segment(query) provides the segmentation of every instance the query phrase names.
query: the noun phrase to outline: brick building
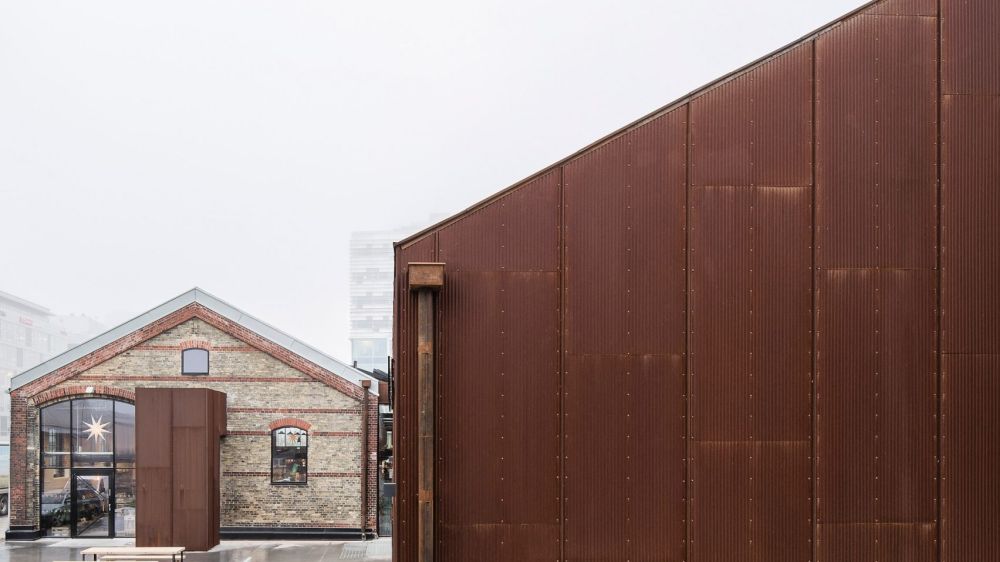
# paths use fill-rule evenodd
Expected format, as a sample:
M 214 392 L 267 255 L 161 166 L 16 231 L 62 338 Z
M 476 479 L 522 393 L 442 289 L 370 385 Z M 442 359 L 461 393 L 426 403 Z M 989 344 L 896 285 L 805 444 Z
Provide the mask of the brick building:
M 139 387 L 178 388 L 207 388 L 227 394 L 227 430 L 221 444 L 221 529 L 223 538 L 318 537 L 358 538 L 375 530 L 378 383 L 365 374 L 306 345 L 196 288 L 106 333 L 15 377 L 12 381 L 11 508 L 9 539 L 30 539 L 46 536 L 134 536 L 136 514 L 135 389 Z

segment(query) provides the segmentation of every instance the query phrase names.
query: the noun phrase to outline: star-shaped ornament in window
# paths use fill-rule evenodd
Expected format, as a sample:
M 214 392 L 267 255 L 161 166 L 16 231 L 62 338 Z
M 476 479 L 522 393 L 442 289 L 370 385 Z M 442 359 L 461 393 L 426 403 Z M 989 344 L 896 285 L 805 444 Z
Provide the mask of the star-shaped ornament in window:
M 96 442 L 99 441 L 106 441 L 106 434 L 111 432 L 105 428 L 111 423 L 107 422 L 102 423 L 104 417 L 97 418 L 96 421 L 92 415 L 90 423 L 84 422 L 84 424 L 87 428 L 85 432 L 88 434 L 88 439 L 92 439 Z

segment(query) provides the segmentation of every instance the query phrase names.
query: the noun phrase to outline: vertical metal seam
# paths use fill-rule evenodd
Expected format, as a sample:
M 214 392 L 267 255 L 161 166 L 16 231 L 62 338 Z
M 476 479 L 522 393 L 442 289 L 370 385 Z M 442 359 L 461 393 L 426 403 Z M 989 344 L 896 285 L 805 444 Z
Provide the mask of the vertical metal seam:
M 691 105 L 689 102 L 686 106 L 685 159 L 685 250 L 684 254 L 685 266 L 685 447 L 685 509 L 685 562 L 692 562 L 691 551 L 692 502 L 691 491 L 692 487 L 691 476 L 692 469 L 691 446 L 691 407 L 692 401 L 690 332 L 691 332 L 690 272 L 691 268 L 690 248 L 691 236 L 691 153 Z
M 565 235 L 565 199 L 564 166 L 559 166 L 559 235 L 558 240 L 559 250 L 559 350 L 559 450 L 560 490 L 560 561 L 566 561 L 565 486 L 566 475 L 565 466 L 565 363 L 566 351 L 565 342 L 566 338 L 565 327 L 566 292 Z
M 818 436 L 817 379 L 817 268 L 817 250 L 816 246 L 817 214 L 816 204 L 817 200 L 816 162 L 817 114 L 816 110 L 817 100 L 817 43 L 815 39 L 811 42 L 812 54 L 812 82 L 811 86 L 812 92 L 811 106 L 812 118 L 812 151 L 811 174 L 812 178 L 811 209 L 811 306 L 811 365 L 812 369 L 811 384 L 812 435 L 811 452 L 811 464 L 812 520 L 811 531 L 812 541 L 811 550 L 813 562 L 818 561 L 818 521 L 817 440 Z
M 444 385 L 440 380 L 442 374 L 439 368 L 440 362 L 438 356 L 445 350 L 443 332 L 439 332 L 444 324 L 438 320 L 443 313 L 440 303 L 440 291 L 435 291 L 430 295 L 431 318 L 431 327 L 433 351 L 431 355 L 431 374 L 433 414 L 431 418 L 432 430 L 432 457 L 431 464 L 433 471 L 433 477 L 431 483 L 432 503 L 432 513 L 431 524 L 433 536 L 432 545 L 433 558 L 437 559 L 440 555 L 440 550 L 437 546 L 441 541 L 442 535 L 439 528 L 439 522 L 442 511 L 440 503 L 442 498 L 437 492 L 439 488 L 438 482 L 441 477 L 442 471 L 439 465 L 439 453 L 444 450 L 443 442 L 439 447 L 438 441 L 443 439 L 440 431 L 442 424 L 438 423 L 439 416 L 443 410 L 440 398 L 440 392 Z M 440 230 L 434 232 L 434 262 L 441 262 Z
M 936 557 L 939 562 L 943 561 L 942 506 L 943 500 L 942 463 L 942 424 L 943 399 L 942 395 L 943 385 L 942 360 L 942 300 L 943 290 L 942 233 L 943 223 L 942 142 L 942 46 L 943 29 L 942 0 L 937 0 L 937 46 L 936 123 L 936 142 L 937 201 L 936 264 L 937 268 L 936 321 L 936 447 Z

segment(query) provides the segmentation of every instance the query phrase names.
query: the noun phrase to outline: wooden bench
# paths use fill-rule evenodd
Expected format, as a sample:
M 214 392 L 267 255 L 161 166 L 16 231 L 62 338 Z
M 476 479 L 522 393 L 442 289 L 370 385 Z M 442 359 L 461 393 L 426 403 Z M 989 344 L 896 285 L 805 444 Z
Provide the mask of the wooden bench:
M 87 556 L 93 556 L 93 560 L 97 561 L 98 559 L 118 562 L 148 560 L 169 560 L 173 562 L 184 561 L 185 547 L 93 547 L 81 551 L 81 560 L 87 560 Z
M 107 561 L 126 562 L 135 562 L 151 560 L 172 560 L 172 556 L 168 555 L 108 555 L 100 558 L 101 562 Z

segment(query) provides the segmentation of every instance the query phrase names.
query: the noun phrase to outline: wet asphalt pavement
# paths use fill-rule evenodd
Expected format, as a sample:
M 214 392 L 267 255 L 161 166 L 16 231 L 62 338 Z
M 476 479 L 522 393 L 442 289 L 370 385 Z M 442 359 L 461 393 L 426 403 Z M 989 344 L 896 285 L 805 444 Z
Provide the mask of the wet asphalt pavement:
M 383 562 L 391 559 L 391 539 L 384 538 L 366 542 L 337 542 L 315 541 L 286 542 L 244 541 L 226 541 L 209 552 L 191 552 L 184 557 L 187 562 L 331 562 L 345 560 L 368 562 Z M 91 546 L 129 545 L 130 541 L 121 540 L 77 539 L 43 539 L 39 541 L 0 543 L 0 562 L 44 562 L 81 560 L 81 551 Z

